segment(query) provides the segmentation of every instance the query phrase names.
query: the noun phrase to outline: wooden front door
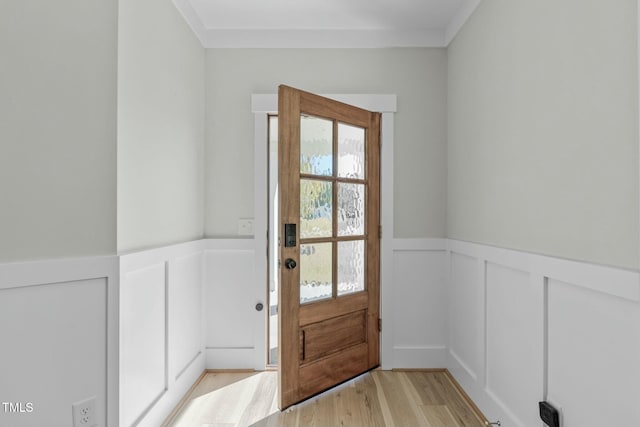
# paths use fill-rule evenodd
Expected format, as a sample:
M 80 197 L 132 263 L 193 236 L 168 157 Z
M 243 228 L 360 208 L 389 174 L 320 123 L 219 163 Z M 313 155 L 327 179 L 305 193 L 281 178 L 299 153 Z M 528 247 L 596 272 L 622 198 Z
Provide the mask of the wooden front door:
M 379 258 L 380 192 L 379 188 L 380 120 L 381 115 L 289 87 L 279 86 L 279 156 L 280 228 L 279 360 L 279 408 L 283 409 L 379 365 L 379 310 L 380 304 L 379 275 Z

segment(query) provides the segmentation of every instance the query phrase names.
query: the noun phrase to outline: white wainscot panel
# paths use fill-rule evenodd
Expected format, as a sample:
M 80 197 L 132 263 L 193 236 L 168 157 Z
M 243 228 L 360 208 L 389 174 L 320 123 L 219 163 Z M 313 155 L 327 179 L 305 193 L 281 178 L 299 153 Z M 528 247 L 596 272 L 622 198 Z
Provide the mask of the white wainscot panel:
M 165 262 L 126 273 L 121 279 L 120 330 L 121 335 L 120 360 L 121 395 L 121 426 L 132 426 L 150 409 L 166 390 L 167 384 L 166 370 L 166 295 Z
M 539 425 L 538 403 L 543 397 L 544 365 L 544 277 L 533 280 L 529 273 L 487 262 L 486 279 L 487 355 L 486 388 L 489 395 L 514 421 L 517 426 L 522 427 Z
M 394 313 L 393 325 L 394 347 L 394 368 L 446 368 L 446 307 L 442 302 L 446 300 L 445 273 L 446 252 L 442 251 L 428 250 L 395 250 L 393 259 Z
M 205 296 L 206 312 L 206 332 L 207 368 L 212 369 L 243 368 L 253 368 L 255 356 L 254 350 L 255 342 L 255 291 L 255 259 L 253 250 L 224 250 L 207 250 L 205 254 L 206 270 Z
M 549 360 L 549 400 L 562 411 L 562 427 L 636 426 L 640 426 L 640 406 L 637 401 L 640 395 L 640 305 L 634 302 L 556 281 L 549 280 L 549 324 Z
M 170 371 L 170 377 L 175 381 L 183 374 L 202 352 L 203 329 L 202 324 L 202 252 L 177 258 L 169 262 L 168 270 L 169 282 L 169 298 L 168 311 L 169 315 Z
M 454 359 L 474 381 L 478 381 L 478 375 L 484 371 L 484 343 L 484 276 L 481 272 L 482 262 L 473 257 L 451 252 L 450 257 L 450 279 L 449 300 L 450 308 L 449 312 L 450 352 Z
M 2 402 L 31 402 L 34 412 L 26 413 L 10 413 L 0 409 L 0 425 L 16 427 L 55 425 L 72 425 L 72 404 L 96 395 L 98 423 L 104 426 L 107 403 L 106 389 L 107 341 L 107 278 L 55 283 L 44 283 L 34 286 L 0 289 L 0 324 L 2 328 L 2 347 L 0 351 L 0 398 Z

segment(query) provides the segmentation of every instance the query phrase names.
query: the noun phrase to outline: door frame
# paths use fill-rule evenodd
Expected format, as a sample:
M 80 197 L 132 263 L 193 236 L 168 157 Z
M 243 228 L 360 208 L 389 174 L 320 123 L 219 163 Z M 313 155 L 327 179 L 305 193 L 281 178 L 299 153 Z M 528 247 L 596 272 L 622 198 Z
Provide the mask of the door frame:
M 392 283 L 393 275 L 393 147 L 394 137 L 394 115 L 397 110 L 397 96 L 389 94 L 320 94 L 318 95 L 369 110 L 382 113 L 381 130 L 380 186 L 381 198 L 381 208 L 380 217 L 382 228 L 382 234 L 380 242 L 380 291 L 382 327 L 381 337 L 380 360 L 382 369 L 390 369 L 394 366 L 393 355 L 393 288 L 385 285 Z M 266 305 L 268 284 L 267 256 L 268 246 L 267 236 L 268 228 L 268 189 L 266 184 L 268 175 L 267 114 L 278 114 L 278 94 L 253 94 L 251 98 L 252 110 L 254 117 L 254 244 L 256 257 L 255 268 L 256 285 L 255 292 L 256 299 Z M 256 314 L 254 349 L 255 347 L 254 368 L 258 370 L 264 370 L 267 364 L 267 353 L 266 342 L 268 309 Z

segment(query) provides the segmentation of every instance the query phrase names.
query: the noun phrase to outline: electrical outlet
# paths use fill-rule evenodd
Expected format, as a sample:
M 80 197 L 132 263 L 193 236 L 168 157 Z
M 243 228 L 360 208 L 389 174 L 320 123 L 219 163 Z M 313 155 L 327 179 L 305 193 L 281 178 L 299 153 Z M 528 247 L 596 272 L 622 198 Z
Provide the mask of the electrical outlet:
M 542 420 L 547 426 L 552 427 L 560 427 L 559 413 L 557 409 L 555 408 L 549 403 L 545 401 L 541 401 L 543 402 L 539 402 L 539 406 L 540 416 Z
M 98 424 L 96 410 L 96 397 L 92 397 L 82 401 L 76 402 L 72 405 L 73 419 L 73 427 L 97 427 Z

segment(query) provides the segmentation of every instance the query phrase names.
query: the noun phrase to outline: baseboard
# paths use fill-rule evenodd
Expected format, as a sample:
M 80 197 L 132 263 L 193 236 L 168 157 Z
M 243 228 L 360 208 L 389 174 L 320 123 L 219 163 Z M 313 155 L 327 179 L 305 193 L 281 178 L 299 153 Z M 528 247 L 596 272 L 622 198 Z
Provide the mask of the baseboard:
M 168 420 L 171 415 L 175 416 L 174 412 L 181 404 L 183 400 L 198 383 L 205 373 L 202 353 L 198 358 L 199 360 L 190 367 L 179 380 L 174 383 L 136 422 L 135 427 L 154 427 L 159 425 Z
M 165 427 L 169 426 L 174 419 L 183 408 L 188 401 L 190 396 L 207 374 L 208 370 L 204 370 L 178 403 L 165 420 L 161 425 L 161 427 Z
M 255 348 L 208 348 L 205 350 L 206 360 L 206 369 L 224 370 L 233 369 L 233 370 L 240 369 L 255 370 Z
M 426 367 L 433 368 L 438 368 L 447 366 L 447 348 L 444 346 L 396 346 L 393 348 L 394 354 L 394 365 L 393 369 L 401 368 L 402 369 L 421 369 Z
M 480 421 L 486 425 L 490 422 L 487 419 L 487 418 L 475 403 L 466 392 L 462 386 L 457 382 L 455 378 L 448 369 L 443 369 L 445 375 L 457 392 L 462 398 L 472 409 L 475 414 L 480 420 Z

